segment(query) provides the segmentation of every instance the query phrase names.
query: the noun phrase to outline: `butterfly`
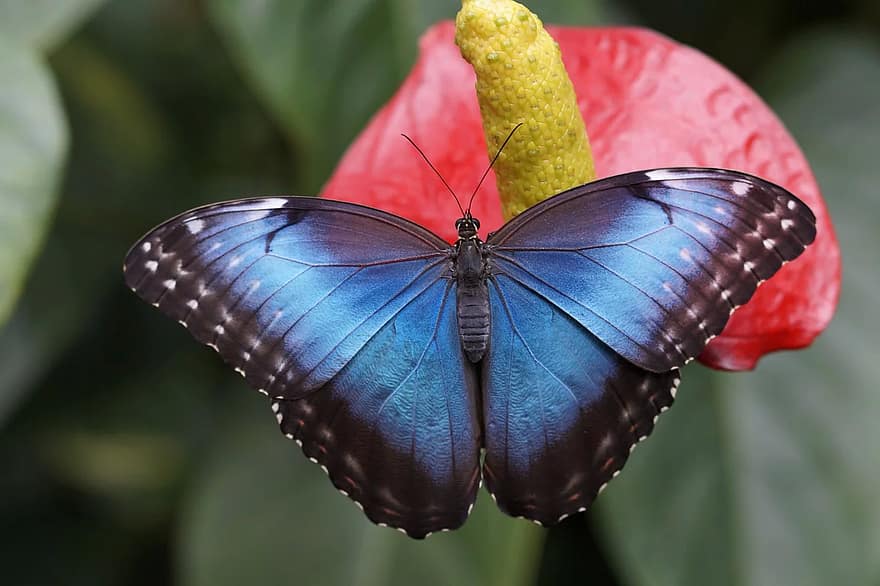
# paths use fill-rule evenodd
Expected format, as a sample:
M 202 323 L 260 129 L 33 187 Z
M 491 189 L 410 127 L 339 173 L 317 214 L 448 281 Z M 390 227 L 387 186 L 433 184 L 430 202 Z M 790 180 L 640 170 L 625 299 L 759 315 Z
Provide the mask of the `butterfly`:
M 585 184 L 542 201 L 481 240 L 480 222 L 467 211 L 457 221 L 458 240 L 452 245 L 416 223 L 383 211 L 346 202 L 310 197 L 267 197 L 224 202 L 188 211 L 156 227 L 133 246 L 124 262 L 126 283 L 136 294 L 182 324 L 199 341 L 213 348 L 253 387 L 268 396 L 281 430 L 326 471 L 335 487 L 355 501 L 373 522 L 399 529 L 415 539 L 464 524 L 482 481 L 503 512 L 549 525 L 586 509 L 609 480 L 618 474 L 634 446 L 651 433 L 658 415 L 672 404 L 680 379 L 679 368 L 697 356 L 763 282 L 815 240 L 815 216 L 803 202 L 781 187 L 745 173 L 708 168 L 669 168 L 629 173 Z

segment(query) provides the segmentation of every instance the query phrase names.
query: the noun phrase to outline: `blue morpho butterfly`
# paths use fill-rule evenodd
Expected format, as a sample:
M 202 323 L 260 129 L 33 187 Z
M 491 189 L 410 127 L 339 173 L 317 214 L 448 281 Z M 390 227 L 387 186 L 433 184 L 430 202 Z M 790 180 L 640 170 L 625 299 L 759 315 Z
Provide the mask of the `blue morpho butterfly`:
M 125 259 L 125 281 L 138 295 L 184 325 L 196 339 L 213 348 L 254 387 L 268 396 L 282 431 L 327 472 L 335 487 L 358 503 L 373 522 L 397 528 L 416 538 L 464 524 L 482 480 L 502 511 L 547 525 L 584 510 L 623 466 L 633 446 L 651 432 L 658 415 L 672 404 L 680 369 L 723 329 L 734 309 L 748 301 L 758 285 L 803 251 L 815 238 L 815 218 L 807 206 L 783 188 L 748 174 L 720 169 L 672 168 L 628 173 L 579 186 L 536 204 L 481 241 L 478 221 L 467 209 L 456 222 L 459 239 L 453 246 L 421 226 L 390 213 L 350 203 L 307 197 L 266 197 L 225 202 L 188 211 L 160 225 L 136 243 Z

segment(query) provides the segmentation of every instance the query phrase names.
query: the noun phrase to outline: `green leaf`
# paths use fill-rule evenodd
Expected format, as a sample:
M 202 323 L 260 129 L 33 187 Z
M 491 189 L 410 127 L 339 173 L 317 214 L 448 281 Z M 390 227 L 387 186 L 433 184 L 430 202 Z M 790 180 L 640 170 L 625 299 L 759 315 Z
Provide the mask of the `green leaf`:
M 47 228 L 67 150 L 67 130 L 54 82 L 38 54 L 63 40 L 103 0 L 36 0 L 25 2 L 14 0 L 0 0 L 0 80 L 0 160 L 4 161 L 0 173 L 0 202 L 3 212 L 0 216 L 0 326 L 4 323 L 21 290 L 29 265 L 40 248 Z
M 42 243 L 51 212 L 67 146 L 67 133 L 55 87 L 43 63 L 31 52 L 8 46 L 0 46 L 0 171 L 0 303 L 0 325 L 5 320 L 19 293 L 31 261 Z
M 460 7 L 459 0 L 306 0 L 298 2 L 267 0 L 257 3 L 246 0 L 208 0 L 207 5 L 213 19 L 243 71 L 298 148 L 303 188 L 314 192 L 329 175 L 345 148 L 401 82 L 416 58 L 418 37 L 434 22 L 453 18 Z M 555 0 L 542 3 L 541 12 L 547 14 L 548 22 L 583 23 L 595 13 L 594 2 Z
M 554 0 L 549 2 L 545 1 L 539 2 L 525 2 L 533 12 L 537 14 L 545 24 L 573 25 L 584 25 L 597 24 L 603 16 L 602 3 L 598 0 Z
M 219 425 L 217 449 L 191 494 L 184 517 L 181 544 L 181 582 L 184 586 L 259 584 L 292 584 L 382 586 L 421 584 L 480 584 L 484 586 L 514 586 L 533 583 L 544 531 L 529 523 L 502 516 L 484 491 L 464 529 L 435 535 L 417 542 L 392 530 L 373 526 L 351 501 L 337 492 L 320 468 L 308 462 L 294 443 L 282 437 L 264 398 L 249 396 L 236 423 Z
M 105 0 L 0 0 L 0 14 L 4 15 L 0 23 L 0 38 L 15 44 L 43 49 L 49 49 L 58 44 L 95 10 Z
M 880 506 L 875 494 L 880 482 L 880 462 L 875 453 L 880 441 L 880 397 L 876 337 L 880 324 L 876 298 L 880 285 L 876 256 L 880 246 L 880 200 L 877 196 L 877 138 L 880 134 L 880 48 L 872 41 L 844 31 L 827 31 L 798 39 L 769 64 L 758 86 L 801 144 L 821 184 L 838 231 L 846 266 L 840 310 L 828 330 L 809 350 L 767 357 L 753 374 L 722 374 L 688 368 L 677 405 L 662 419 L 653 437 L 636 451 L 624 474 L 599 501 L 605 533 L 621 575 L 632 585 L 763 584 L 785 585 L 880 584 Z
M 121 220 L 135 215 L 138 192 L 129 185 L 118 186 L 113 175 L 129 177 L 139 185 L 149 186 L 143 175 L 156 174 L 154 162 L 163 145 L 162 122 L 128 80 L 97 52 L 73 41 L 52 59 L 59 84 L 64 87 L 80 157 L 67 173 L 65 196 L 60 202 L 45 243 L 31 265 L 14 312 L 0 330 L 0 427 L 23 398 L 47 372 L 84 326 L 92 319 L 105 290 L 119 287 L 118 263 L 131 237 L 124 222 L 105 222 L 109 216 Z M 95 174 L 87 175 L 85 160 L 98 161 L 101 189 L 95 190 Z M 9 220 L 24 229 L 27 225 L 0 212 L 0 225 Z M 37 224 L 31 228 L 36 236 L 42 228 Z M 26 257 L 16 258 L 27 268 Z

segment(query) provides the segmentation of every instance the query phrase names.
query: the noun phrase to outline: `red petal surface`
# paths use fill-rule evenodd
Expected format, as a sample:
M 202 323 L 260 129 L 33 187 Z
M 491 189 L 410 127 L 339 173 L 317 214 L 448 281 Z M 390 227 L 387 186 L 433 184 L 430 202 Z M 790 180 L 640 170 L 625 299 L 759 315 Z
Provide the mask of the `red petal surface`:
M 816 182 L 802 153 L 776 116 L 741 80 L 705 55 L 646 29 L 547 28 L 559 43 L 587 125 L 599 177 L 638 169 L 685 165 L 715 166 L 747 171 L 783 185 L 809 204 L 819 220 L 816 244 L 760 288 L 751 302 L 737 311 L 722 334 L 710 343 L 699 360 L 717 369 L 750 370 L 762 355 L 774 350 L 807 346 L 829 322 L 836 306 L 840 283 L 840 256 L 831 221 Z M 366 204 L 408 217 L 454 242 L 454 220 L 460 215 L 454 202 L 430 169 L 398 134 L 410 134 L 462 198 L 469 196 L 488 161 L 474 86 L 474 74 L 454 44 L 454 24 L 445 21 L 432 28 L 422 37 L 420 58 L 401 88 L 351 146 L 322 192 L 326 196 Z M 474 202 L 473 213 L 482 220 L 483 234 L 498 228 L 503 222 L 495 182 L 489 177 Z

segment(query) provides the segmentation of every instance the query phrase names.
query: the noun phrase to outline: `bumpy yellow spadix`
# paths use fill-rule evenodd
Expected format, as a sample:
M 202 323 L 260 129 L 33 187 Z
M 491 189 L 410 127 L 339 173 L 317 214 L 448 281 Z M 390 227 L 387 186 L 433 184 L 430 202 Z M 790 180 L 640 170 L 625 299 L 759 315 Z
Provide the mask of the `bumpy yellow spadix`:
M 464 0 L 456 19 L 456 42 L 463 56 L 474 68 L 477 78 L 476 86 L 486 140 L 491 158 L 516 124 L 523 123 L 494 166 L 505 219 L 509 219 L 538 202 L 564 190 L 593 180 L 595 176 L 592 154 L 583 120 L 578 109 L 572 84 L 564 67 L 558 45 L 544 29 L 541 20 L 524 6 L 511 0 Z

